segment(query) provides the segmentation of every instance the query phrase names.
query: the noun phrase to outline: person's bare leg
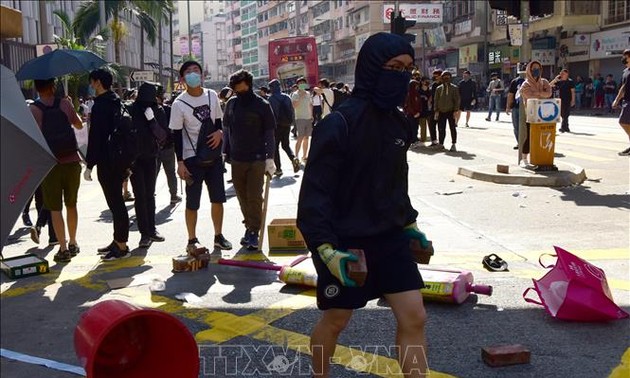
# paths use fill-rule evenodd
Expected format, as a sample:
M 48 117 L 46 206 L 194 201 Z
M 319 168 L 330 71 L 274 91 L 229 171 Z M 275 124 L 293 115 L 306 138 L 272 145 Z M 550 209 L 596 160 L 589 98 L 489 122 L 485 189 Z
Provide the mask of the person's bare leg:
M 186 226 L 188 234 L 188 240 L 190 240 L 196 238 L 196 234 L 197 214 L 197 210 L 186 209 L 185 212 L 185 216 Z
M 67 248 L 67 243 L 65 229 L 65 225 L 63 217 L 61 211 L 54 211 L 50 210 L 51 215 L 53 228 L 58 241 L 60 246 L 60 251 L 65 251 Z
M 625 131 L 628 136 L 629 140 L 630 138 L 630 124 L 624 124 L 620 123 L 620 125 L 624 131 Z
M 329 377 L 330 363 L 335 351 L 338 337 L 341 332 L 347 325 L 352 315 L 352 310 L 336 309 L 330 309 L 324 311 L 320 319 L 314 328 L 311 335 L 310 345 L 312 356 L 312 366 L 314 377 L 321 377 L 325 378 Z
M 295 156 L 298 157 L 299 155 L 299 154 L 303 139 L 303 137 L 299 136 L 297 138 L 295 150 Z
M 455 123 L 457 124 L 459 123 L 460 115 L 461 117 L 461 112 L 455 112 Z
M 303 152 L 304 159 L 308 158 L 309 144 L 310 140 L 308 139 L 311 137 L 305 137 L 304 140 L 304 154 Z
M 398 360 L 404 377 L 426 377 L 428 373 L 425 333 L 424 329 L 426 321 L 426 313 L 424 308 L 422 296 L 419 290 L 412 290 L 404 292 L 392 294 L 384 294 L 385 298 L 391 307 L 397 322 L 396 343 L 399 353 Z
M 78 214 L 76 206 L 74 207 L 67 207 L 66 210 L 67 223 L 69 236 L 68 244 L 73 245 L 77 245 L 76 238 L 77 231 L 78 225 Z
M 471 112 L 469 111 L 467 112 L 466 113 L 466 124 L 468 124 L 471 116 Z
M 216 235 L 222 234 L 222 230 L 224 210 L 223 203 L 211 203 L 211 216 L 214 228 L 215 234 Z M 196 224 L 196 218 L 195 221 Z

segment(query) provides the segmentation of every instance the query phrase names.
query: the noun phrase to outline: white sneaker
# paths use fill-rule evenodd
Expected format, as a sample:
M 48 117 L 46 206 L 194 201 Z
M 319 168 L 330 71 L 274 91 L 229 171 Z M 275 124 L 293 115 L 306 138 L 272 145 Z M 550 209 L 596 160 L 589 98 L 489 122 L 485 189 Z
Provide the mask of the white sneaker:
M 528 166 L 529 164 L 527 158 L 525 158 L 521 160 L 519 164 L 520 167 L 524 167 L 524 168 Z

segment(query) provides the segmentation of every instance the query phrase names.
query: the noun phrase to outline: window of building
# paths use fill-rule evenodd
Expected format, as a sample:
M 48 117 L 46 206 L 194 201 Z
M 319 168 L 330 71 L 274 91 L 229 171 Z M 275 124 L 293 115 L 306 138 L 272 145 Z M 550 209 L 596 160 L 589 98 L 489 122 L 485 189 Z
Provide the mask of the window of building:
M 606 24 L 618 23 L 630 20 L 630 0 L 610 0 L 608 3 L 608 14 L 606 20 Z

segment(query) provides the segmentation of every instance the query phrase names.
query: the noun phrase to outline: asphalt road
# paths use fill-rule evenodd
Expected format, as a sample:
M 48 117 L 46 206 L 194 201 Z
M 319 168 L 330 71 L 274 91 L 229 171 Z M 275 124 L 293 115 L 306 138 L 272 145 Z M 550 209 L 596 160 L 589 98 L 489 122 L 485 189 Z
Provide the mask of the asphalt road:
M 507 115 L 499 122 L 485 122 L 485 113 L 474 113 L 469 128 L 459 127 L 458 153 L 436 152 L 425 147 L 409 152 L 410 198 L 420 213 L 419 225 L 433 241 L 436 252 L 430 265 L 472 271 L 476 282 L 494 286 L 493 296 L 471 296 L 462 306 L 427 302 L 428 362 L 434 377 L 607 377 L 621 362 L 622 355 L 630 346 L 628 320 L 605 323 L 578 323 L 553 320 L 542 307 L 524 302 L 521 293 L 546 272 L 538 263 L 538 257 L 559 245 L 604 269 L 615 301 L 630 313 L 630 286 L 628 262 L 630 258 L 630 159 L 616 154 L 628 146 L 628 140 L 614 118 L 571 116 L 571 133 L 556 136 L 556 161 L 585 168 L 588 179 L 581 185 L 557 188 L 502 185 L 470 179 L 457 174 L 458 168 L 492 164 L 516 164 L 515 142 Z M 165 177 L 160 174 L 157 187 L 158 229 L 168 240 L 145 249 L 134 249 L 132 259 L 103 264 L 98 259 L 96 248 L 108 243 L 113 228 L 98 182 L 83 182 L 79 194 L 79 243 L 83 252 L 69 264 L 60 267 L 51 260 L 55 250 L 43 244 L 35 246 L 19 222 L 2 254 L 8 257 L 30 252 L 49 259 L 52 273 L 13 281 L 1 275 L 1 346 L 7 350 L 77 366 L 72 334 L 81 314 L 90 306 L 105 299 L 119 299 L 171 313 L 183 322 L 197 339 L 202 365 L 200 376 L 309 376 L 308 334 L 319 315 L 312 292 L 280 283 L 274 272 L 210 264 L 210 268 L 193 273 L 171 274 L 171 257 L 182 253 L 186 242 L 183 205 L 169 207 Z M 395 321 L 384 301 L 371 301 L 366 308 L 356 312 L 349 327 L 340 337 L 333 377 L 395 377 L 395 356 L 389 347 L 394 343 Z M 268 219 L 294 218 L 302 172 L 272 181 Z M 519 343 L 531 349 L 531 364 L 491 369 L 481 361 L 481 347 Z M 78 375 L 2 357 L 0 375 L 13 378 L 32 377 L 70 378 Z M 242 234 L 241 215 L 233 189 L 227 184 L 229 198 L 225 208 L 224 235 L 236 245 Z M 199 235 L 202 243 L 211 243 L 212 232 L 208 201 L 204 197 L 199 215 Z M 285 265 L 296 256 L 268 256 L 236 250 L 222 253 L 224 258 L 267 259 Z M 482 268 L 481 259 L 494 252 L 509 263 L 509 272 L 488 272 Z M 133 277 L 137 280 L 128 287 L 109 289 L 107 280 Z M 165 291 L 151 293 L 149 287 L 153 279 L 165 281 Z M 133 225 L 129 245 L 136 247 L 140 236 Z M 285 173 L 291 167 L 283 154 Z M 175 298 L 185 292 L 186 301 Z

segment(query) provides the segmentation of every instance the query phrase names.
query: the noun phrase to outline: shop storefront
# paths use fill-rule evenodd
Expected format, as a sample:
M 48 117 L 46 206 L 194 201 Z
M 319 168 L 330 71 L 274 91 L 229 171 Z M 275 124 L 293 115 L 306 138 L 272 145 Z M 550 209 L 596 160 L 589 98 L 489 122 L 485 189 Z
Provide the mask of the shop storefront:
M 590 34 L 577 34 L 573 36 L 574 37 L 562 39 L 560 43 L 558 64 L 559 68 L 568 68 L 570 75 L 574 80 L 578 75 L 585 79 L 590 76 L 589 71 L 589 56 Z
M 532 50 L 531 52 L 532 60 L 538 60 L 542 64 L 543 68 L 542 76 L 546 78 L 551 78 L 557 75 L 556 64 L 556 41 L 555 37 L 544 37 L 532 41 Z
M 604 77 L 609 74 L 612 74 L 616 82 L 619 82 L 623 68 L 621 60 L 623 50 L 630 46 L 630 33 L 626 27 L 591 34 L 590 43 L 590 54 L 591 68 L 594 74 L 599 73 Z
M 520 50 L 518 46 L 500 45 L 502 46 L 489 46 L 488 53 L 488 63 L 489 71 L 493 73 L 499 73 L 504 80 L 508 80 L 514 77 L 516 66 L 519 61 L 520 54 Z
M 460 47 L 458 53 L 459 68 L 459 72 L 463 72 L 465 70 L 475 71 L 478 69 L 479 49 L 479 45 L 475 43 L 476 44 L 471 44 Z M 475 72 L 475 74 L 481 74 L 481 72 Z

